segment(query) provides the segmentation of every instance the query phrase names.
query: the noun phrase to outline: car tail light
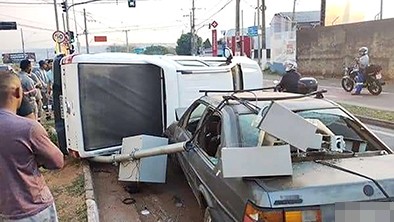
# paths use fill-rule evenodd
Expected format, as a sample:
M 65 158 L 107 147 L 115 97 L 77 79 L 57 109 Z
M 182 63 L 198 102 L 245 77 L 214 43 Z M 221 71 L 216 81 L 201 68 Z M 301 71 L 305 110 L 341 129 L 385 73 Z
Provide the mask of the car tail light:
M 73 54 L 71 55 L 70 55 L 63 57 L 61 61 L 62 63 L 62 65 L 69 64 L 70 64 L 72 63 L 72 59 L 77 55 L 79 54 Z
M 285 210 L 281 209 L 277 210 L 262 210 L 250 203 L 248 203 L 245 210 L 243 222 L 248 222 L 322 222 L 321 218 L 321 214 L 320 210 Z

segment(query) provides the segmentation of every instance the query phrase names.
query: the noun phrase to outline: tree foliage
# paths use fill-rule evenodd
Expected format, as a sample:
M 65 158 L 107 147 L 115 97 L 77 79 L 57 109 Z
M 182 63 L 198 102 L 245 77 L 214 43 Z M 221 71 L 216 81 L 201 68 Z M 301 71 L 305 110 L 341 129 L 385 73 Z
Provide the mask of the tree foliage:
M 182 34 L 178 40 L 177 39 L 176 53 L 179 55 L 191 55 L 191 33 L 186 33 L 188 34 Z M 200 47 L 201 47 L 202 43 L 202 38 L 197 36 L 196 35 L 197 39 L 196 44 L 197 52 Z
M 145 52 L 144 50 L 144 54 L 151 55 L 164 55 L 169 53 L 169 49 L 166 47 L 158 45 L 157 46 L 153 45 L 152 46 L 146 47 Z
M 208 37 L 203 44 L 203 46 L 205 49 L 213 47 L 212 46 L 212 45 Z

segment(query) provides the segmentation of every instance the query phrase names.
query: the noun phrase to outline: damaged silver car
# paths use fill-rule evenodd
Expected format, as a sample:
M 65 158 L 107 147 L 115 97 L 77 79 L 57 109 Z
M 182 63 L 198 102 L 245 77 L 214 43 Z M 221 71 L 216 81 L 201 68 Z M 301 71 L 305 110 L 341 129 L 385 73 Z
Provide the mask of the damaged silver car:
M 324 99 L 320 91 L 305 96 L 287 93 L 265 92 L 229 92 L 205 91 L 206 95 L 197 100 L 183 112 L 181 118 L 167 129 L 166 133 L 172 143 L 187 141 L 185 149 L 189 151 L 175 154 L 192 190 L 204 212 L 204 221 L 240 221 L 251 222 L 256 221 L 279 222 L 335 222 L 335 204 L 344 202 L 391 201 L 394 196 L 394 174 L 384 169 L 394 169 L 394 158 L 393 151 L 352 114 L 334 102 Z

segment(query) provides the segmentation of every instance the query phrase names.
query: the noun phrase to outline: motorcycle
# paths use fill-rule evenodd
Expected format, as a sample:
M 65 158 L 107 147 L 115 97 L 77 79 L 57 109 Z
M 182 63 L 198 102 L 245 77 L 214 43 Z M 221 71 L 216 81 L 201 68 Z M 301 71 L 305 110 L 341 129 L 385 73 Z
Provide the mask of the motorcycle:
M 318 87 L 318 82 L 315 78 L 311 77 L 304 77 L 299 80 L 298 85 L 299 94 L 306 94 L 317 91 Z M 276 80 L 274 80 L 275 87 L 274 90 L 276 92 L 284 92 L 284 89 L 279 85 L 278 85 L 280 81 Z
M 385 83 L 382 78 L 382 70 L 381 66 L 370 64 L 366 69 L 366 79 L 364 83 L 363 84 L 363 88 L 367 88 L 369 92 L 373 95 L 379 95 L 382 91 L 382 86 L 386 84 Z M 354 88 L 356 84 L 356 79 L 359 72 L 359 69 L 357 64 L 352 64 L 354 65 L 348 67 L 344 67 L 344 76 L 342 77 L 341 84 L 343 89 L 347 92 L 351 92 Z

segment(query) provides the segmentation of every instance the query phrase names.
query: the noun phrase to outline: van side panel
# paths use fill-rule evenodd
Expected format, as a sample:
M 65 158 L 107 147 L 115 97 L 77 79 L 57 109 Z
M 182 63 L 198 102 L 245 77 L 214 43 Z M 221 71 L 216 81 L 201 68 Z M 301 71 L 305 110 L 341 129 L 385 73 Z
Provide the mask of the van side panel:
M 188 107 L 199 97 L 204 95 L 200 93 L 199 94 L 199 90 L 215 89 L 216 90 L 233 90 L 233 82 L 232 75 L 230 71 L 224 72 L 220 73 L 215 73 L 185 74 L 178 73 L 179 89 L 179 94 L 180 102 L 179 107 Z

